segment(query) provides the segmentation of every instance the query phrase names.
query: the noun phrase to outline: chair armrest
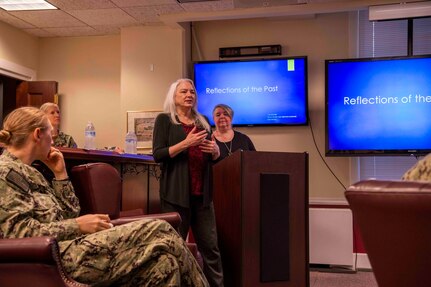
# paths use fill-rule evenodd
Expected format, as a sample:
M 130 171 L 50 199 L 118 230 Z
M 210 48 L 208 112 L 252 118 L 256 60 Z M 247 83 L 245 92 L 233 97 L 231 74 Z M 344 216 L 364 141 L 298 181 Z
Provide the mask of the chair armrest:
M 53 252 L 57 247 L 57 243 L 55 239 L 51 237 L 33 237 L 31 238 L 1 239 L 0 240 L 0 262 L 14 263 L 18 263 L 23 262 L 28 263 L 37 262 L 52 265 L 56 264 L 53 256 Z
M 123 217 L 111 220 L 111 222 L 114 226 L 119 225 L 125 224 L 139 220 L 144 219 L 159 219 L 167 221 L 173 228 L 177 230 L 181 222 L 181 218 L 179 214 L 176 212 L 168 212 L 170 213 L 149 214 L 145 215 L 133 216 Z
M 24 286 L 45 287 L 49 286 L 66 287 L 90 287 L 90 285 L 80 283 L 74 280 L 64 271 L 59 253 L 58 244 L 56 239 L 52 237 L 32 237 L 28 238 L 6 239 L 0 239 L 0 276 L 1 286 L 7 287 L 16 286 Z

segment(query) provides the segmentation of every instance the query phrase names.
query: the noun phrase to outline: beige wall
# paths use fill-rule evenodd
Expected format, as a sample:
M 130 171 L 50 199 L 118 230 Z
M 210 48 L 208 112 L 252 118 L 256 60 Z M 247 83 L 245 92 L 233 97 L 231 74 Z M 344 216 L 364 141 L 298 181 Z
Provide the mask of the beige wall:
M 38 68 L 39 40 L 38 38 L 29 34 L 19 30 L 5 23 L 0 22 L 0 60 L 5 60 L 12 63 L 37 71 Z
M 60 101 L 62 112 L 62 129 L 75 137 L 79 147 L 84 145 L 84 128 L 88 120 L 92 120 L 96 128 L 96 139 L 98 148 L 109 146 L 124 146 L 124 139 L 126 132 L 126 112 L 141 110 L 160 110 L 169 84 L 184 74 L 184 30 L 165 27 L 135 27 L 123 29 L 120 36 L 52 38 L 41 38 L 39 80 L 55 80 L 59 82 Z
M 0 32 L 6 31 L 0 40 L 0 56 L 31 68 L 37 67 L 38 78 L 42 80 L 55 80 L 59 82 L 59 87 L 63 117 L 63 130 L 73 135 L 81 147 L 83 143 L 83 131 L 87 120 L 92 120 L 96 126 L 98 147 L 117 145 L 122 147 L 126 128 L 126 111 L 161 109 L 169 83 L 180 77 L 188 76 L 187 72 L 189 55 L 187 51 L 190 40 L 184 30 L 162 27 L 139 27 L 122 29 L 121 36 L 55 38 L 42 38 L 38 40 L 6 25 L 0 25 Z M 319 15 L 315 18 L 270 20 L 264 19 L 217 21 L 195 23 L 196 41 L 202 53 L 202 58 L 196 58 L 196 48 L 193 54 L 193 60 L 218 60 L 218 47 L 269 44 L 282 44 L 283 54 L 295 56 L 304 55 L 308 56 L 309 81 L 308 86 L 311 125 L 295 127 L 261 127 L 237 128 L 250 136 L 259 150 L 266 151 L 279 151 L 308 152 L 310 156 L 310 197 L 315 198 L 343 199 L 343 189 L 321 159 L 314 143 L 311 131 L 312 126 L 317 145 L 321 153 L 324 153 L 324 90 L 324 60 L 331 58 L 347 58 L 353 49 L 349 44 L 349 16 L 345 13 Z M 345 186 L 349 184 L 350 158 L 325 158 L 325 160 Z M 22 51 L 14 44 L 18 42 L 25 42 L 28 48 Z
M 107 146 L 122 145 L 122 134 L 121 129 L 124 124 L 124 117 L 120 111 L 120 68 L 121 64 L 120 51 L 120 36 L 78 37 L 58 38 L 42 38 L 40 42 L 40 59 L 39 80 L 54 80 L 59 82 L 60 105 L 62 113 L 62 129 L 73 136 L 81 148 L 84 143 L 84 129 L 88 120 L 92 121 L 96 129 L 96 144 L 99 149 Z
M 186 64 L 184 59 L 185 49 L 184 40 L 185 34 L 182 29 L 174 29 L 167 27 L 161 26 L 159 27 L 141 27 L 127 28 L 122 30 L 121 39 L 121 110 L 125 117 L 127 111 L 152 110 L 159 110 L 162 108 L 166 93 L 170 84 L 179 78 L 184 77 Z
M 197 46 L 194 47 L 194 60 L 217 60 L 220 47 L 282 44 L 283 55 L 290 56 L 308 56 L 308 76 L 309 114 L 311 122 L 310 126 L 288 127 L 261 127 L 237 128 L 250 136 L 259 151 L 309 152 L 310 197 L 329 198 L 343 198 L 343 188 L 328 169 L 320 157 L 313 140 L 311 132 L 312 126 L 318 149 L 323 155 L 325 150 L 325 117 L 324 113 L 325 93 L 325 81 L 324 60 L 332 58 L 347 58 L 349 54 L 349 16 L 346 12 L 335 14 L 322 14 L 313 18 L 293 19 L 280 19 L 276 20 L 264 19 L 199 22 L 194 25 L 198 45 L 202 58 L 198 59 Z M 333 170 L 337 176 L 345 185 L 349 185 L 349 158 L 325 158 L 325 160 Z

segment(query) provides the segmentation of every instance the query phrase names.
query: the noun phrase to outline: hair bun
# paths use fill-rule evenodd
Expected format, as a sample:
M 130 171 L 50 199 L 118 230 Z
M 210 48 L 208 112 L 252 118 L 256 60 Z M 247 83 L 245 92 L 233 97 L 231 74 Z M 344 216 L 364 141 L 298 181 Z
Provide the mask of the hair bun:
M 8 144 L 12 136 L 12 132 L 11 132 L 7 130 L 0 130 L 0 142 L 2 142 L 6 144 Z

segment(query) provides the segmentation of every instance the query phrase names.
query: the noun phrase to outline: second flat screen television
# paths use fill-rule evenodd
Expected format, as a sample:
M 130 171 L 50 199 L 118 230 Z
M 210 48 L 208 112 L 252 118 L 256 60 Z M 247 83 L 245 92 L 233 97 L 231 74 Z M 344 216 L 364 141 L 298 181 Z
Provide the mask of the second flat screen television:
M 212 118 L 212 110 L 216 104 L 228 104 L 234 111 L 233 124 L 237 126 L 260 126 L 283 125 L 307 125 L 307 57 L 291 57 L 289 58 L 263 59 L 227 61 L 211 61 L 194 63 L 194 80 L 198 96 L 198 110 L 210 119 L 210 124 L 214 125 Z
M 431 151 L 431 55 L 424 56 L 381 58 L 326 60 L 326 155 L 406 155 L 413 154 L 422 155 Z

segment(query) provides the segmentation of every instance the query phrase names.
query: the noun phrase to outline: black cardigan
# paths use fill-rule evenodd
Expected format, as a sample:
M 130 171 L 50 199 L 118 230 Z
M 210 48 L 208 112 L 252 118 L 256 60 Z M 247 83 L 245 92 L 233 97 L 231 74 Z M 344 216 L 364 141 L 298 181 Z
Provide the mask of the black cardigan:
M 190 201 L 190 195 L 188 157 L 188 150 L 184 150 L 173 158 L 169 157 L 169 147 L 185 139 L 186 135 L 181 124 L 173 124 L 170 118 L 170 115 L 166 113 L 161 113 L 156 118 L 153 133 L 153 156 L 156 163 L 161 163 L 160 194 L 161 199 L 180 206 L 188 208 Z M 205 168 L 203 182 L 203 201 L 205 207 L 212 202 L 212 156 L 208 153 L 208 163 Z M 207 138 L 211 139 L 210 133 Z

